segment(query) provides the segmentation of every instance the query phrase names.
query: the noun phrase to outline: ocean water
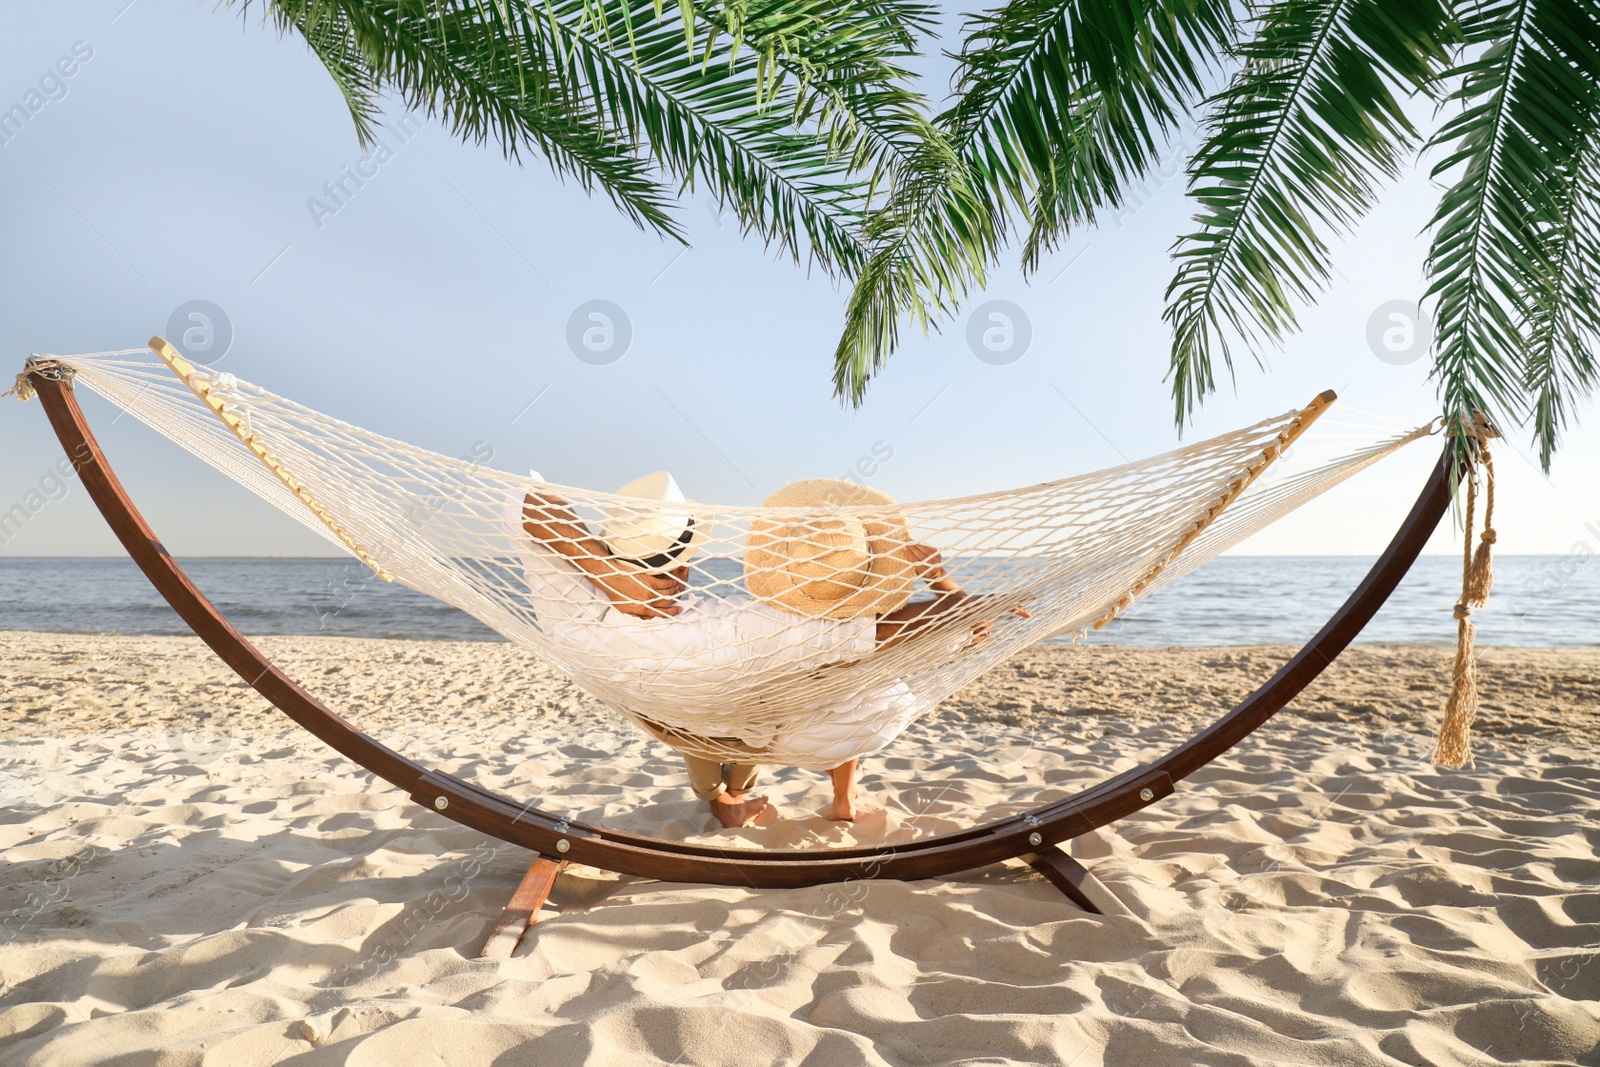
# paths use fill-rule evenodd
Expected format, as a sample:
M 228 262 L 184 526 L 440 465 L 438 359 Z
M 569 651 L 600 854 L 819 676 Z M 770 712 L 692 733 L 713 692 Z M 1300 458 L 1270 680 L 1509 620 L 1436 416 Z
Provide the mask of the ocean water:
M 1299 644 L 1315 633 L 1365 574 L 1372 561 L 1355 557 L 1222 557 L 1138 605 L 1091 639 L 1096 642 L 1150 647 Z M 500 640 L 498 636 L 467 615 L 405 587 L 380 581 L 357 562 L 338 559 L 198 559 L 181 561 L 200 589 L 247 635 L 327 635 L 445 640 Z M 127 558 L 0 558 L 0 629 L 82 633 L 183 634 L 189 631 Z M 1496 589 L 1489 606 L 1475 614 L 1480 644 L 1537 647 L 1600 647 L 1600 564 L 1587 556 L 1501 556 L 1495 560 Z M 1447 645 L 1456 637 L 1451 611 L 1460 586 L 1460 559 L 1442 556 L 1421 558 L 1357 643 Z

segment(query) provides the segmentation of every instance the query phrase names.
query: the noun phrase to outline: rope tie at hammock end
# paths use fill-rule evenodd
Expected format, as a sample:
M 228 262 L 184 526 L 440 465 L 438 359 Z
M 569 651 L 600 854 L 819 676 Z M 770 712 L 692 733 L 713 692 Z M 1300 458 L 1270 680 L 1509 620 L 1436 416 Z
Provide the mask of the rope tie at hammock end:
M 1454 770 L 1472 764 L 1471 736 L 1479 699 L 1476 673 L 1475 628 L 1471 620 L 1472 608 L 1485 606 L 1493 586 L 1492 547 L 1498 540 L 1493 524 L 1495 499 L 1493 464 L 1488 445 L 1489 439 L 1499 435 L 1481 415 L 1464 431 L 1473 438 L 1472 458 L 1465 474 L 1466 498 L 1464 529 L 1462 593 L 1452 612 L 1458 623 L 1458 638 L 1452 673 L 1452 686 L 1431 758 L 1435 764 Z M 1476 465 L 1481 463 L 1484 473 L 1484 525 L 1474 552 L 1474 528 L 1478 488 Z
M 16 375 L 13 387 L 5 392 L 0 397 L 6 396 L 15 397 L 18 401 L 26 402 L 34 398 L 36 394 L 35 390 L 30 380 L 31 376 L 31 371 L 25 371 Z
M 37 394 L 37 389 L 31 379 L 36 375 L 49 379 L 70 382 L 73 376 L 71 368 L 53 358 L 33 356 L 26 361 L 23 371 L 15 375 L 13 387 L 0 394 L 0 397 L 15 397 L 18 401 L 25 402 L 32 400 Z
M 1481 451 L 1486 474 L 1485 481 L 1486 501 L 1484 527 L 1467 573 L 1467 582 L 1463 591 L 1464 597 L 1471 606 L 1481 607 L 1486 604 L 1493 587 L 1492 547 L 1497 541 L 1497 533 L 1493 526 L 1494 492 L 1494 476 L 1492 463 L 1486 447 Z M 1470 545 L 1470 529 L 1466 534 Z

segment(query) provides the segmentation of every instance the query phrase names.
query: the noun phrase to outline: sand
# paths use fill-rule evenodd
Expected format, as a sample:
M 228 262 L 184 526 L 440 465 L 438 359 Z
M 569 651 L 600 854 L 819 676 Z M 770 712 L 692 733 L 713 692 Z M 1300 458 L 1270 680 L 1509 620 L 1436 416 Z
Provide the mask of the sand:
M 473 955 L 523 869 L 526 855 L 425 811 L 290 726 L 191 639 L 0 634 L 0 1062 L 8 1064 L 857 1064 L 1288 1065 L 1600 1063 L 1600 651 L 1484 650 L 1484 713 L 1474 768 L 1446 773 L 1425 762 L 1432 720 L 1442 703 L 1448 649 L 1357 649 L 1255 737 L 1182 784 L 1174 797 L 1072 846 L 1131 912 L 1114 919 L 1087 916 L 1020 863 L 923 883 L 872 882 L 783 892 L 666 884 L 574 867 L 560 877 L 549 908 L 512 960 L 480 962 Z M 968 689 L 865 767 L 865 814 L 853 827 L 820 819 L 828 790 L 820 774 L 775 770 L 764 781 L 779 810 L 769 825 L 720 834 L 691 800 L 672 754 L 611 719 L 588 697 L 505 645 L 269 637 L 262 647 L 340 712 L 409 754 L 562 813 L 636 831 L 749 846 L 895 841 L 1012 813 L 1161 752 L 1269 675 L 1285 650 L 1035 649 Z

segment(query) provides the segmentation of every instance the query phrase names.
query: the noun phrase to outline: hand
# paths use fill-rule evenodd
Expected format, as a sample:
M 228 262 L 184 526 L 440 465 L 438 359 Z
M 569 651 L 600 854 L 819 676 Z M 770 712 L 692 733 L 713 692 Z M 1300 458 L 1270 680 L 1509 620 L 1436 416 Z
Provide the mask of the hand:
M 899 550 L 901 555 L 911 563 L 918 576 L 929 583 L 930 588 L 939 592 L 959 592 L 959 585 L 953 581 L 944 567 L 941 554 L 933 547 L 924 543 L 912 542 L 905 545 Z
M 682 566 L 670 574 L 648 574 L 613 557 L 608 547 L 590 535 L 588 529 L 560 498 L 550 494 L 528 493 L 524 499 L 523 528 L 533 540 L 565 557 L 605 594 L 619 613 L 641 618 L 658 618 L 678 615 L 683 608 L 675 602 L 687 586 L 688 569 Z
M 972 638 L 964 648 L 969 648 L 988 639 L 992 630 L 994 617 L 999 614 L 1012 614 L 1025 619 L 1033 617 L 1019 602 L 1011 601 L 997 612 L 986 611 L 981 605 L 1000 600 L 998 595 L 974 596 L 956 588 L 929 601 L 913 601 L 879 619 L 875 633 L 878 650 L 885 650 L 909 639 L 951 612 L 961 611 L 961 618 L 951 623 L 950 630 L 958 629 L 963 622 L 971 626 Z
M 672 574 L 646 574 L 633 568 L 621 569 L 621 565 L 613 564 L 604 573 L 596 573 L 586 568 L 592 581 L 604 591 L 615 609 L 622 614 L 645 619 L 677 616 L 683 609 L 677 600 L 686 587 L 684 568 Z
M 973 620 L 970 639 L 961 649 L 965 651 L 985 642 L 990 638 L 993 626 L 993 619 L 986 615 Z M 1005 613 L 1024 619 L 1032 619 L 1032 614 L 1019 604 L 1013 604 L 1005 609 Z M 983 600 L 995 600 L 993 596 L 974 598 L 972 599 Z

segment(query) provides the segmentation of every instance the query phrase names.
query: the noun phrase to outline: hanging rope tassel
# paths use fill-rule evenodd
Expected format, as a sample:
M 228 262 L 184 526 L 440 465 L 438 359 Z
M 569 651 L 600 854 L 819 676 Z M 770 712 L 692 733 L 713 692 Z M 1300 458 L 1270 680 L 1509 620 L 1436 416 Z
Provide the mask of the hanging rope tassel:
M 1458 640 L 1453 669 L 1453 683 L 1432 756 L 1433 763 L 1452 769 L 1458 769 L 1471 762 L 1471 728 L 1477 712 L 1478 695 L 1474 646 L 1475 630 L 1470 618 L 1471 609 L 1462 602 L 1455 606 L 1455 616 L 1458 621 Z
M 1480 454 L 1485 470 L 1485 496 L 1484 525 L 1479 544 L 1471 564 L 1467 583 L 1463 590 L 1464 598 L 1472 607 L 1481 607 L 1486 604 L 1493 585 L 1491 550 L 1498 537 L 1493 525 L 1495 500 L 1494 489 L 1494 471 L 1486 440 L 1479 439 Z M 1467 533 L 1470 543 L 1470 528 Z
M 1468 471 L 1463 552 L 1462 594 L 1452 613 L 1458 622 L 1458 635 L 1451 690 L 1432 756 L 1433 763 L 1455 770 L 1471 763 L 1471 733 L 1478 706 L 1475 648 L 1475 628 L 1471 620 L 1472 608 L 1484 606 L 1493 585 L 1491 547 L 1498 538 L 1493 528 L 1494 472 L 1487 445 L 1487 433 L 1477 435 L 1477 458 L 1483 462 L 1485 474 L 1485 494 L 1484 525 L 1476 553 L 1473 549 L 1477 487 L 1476 471 Z

